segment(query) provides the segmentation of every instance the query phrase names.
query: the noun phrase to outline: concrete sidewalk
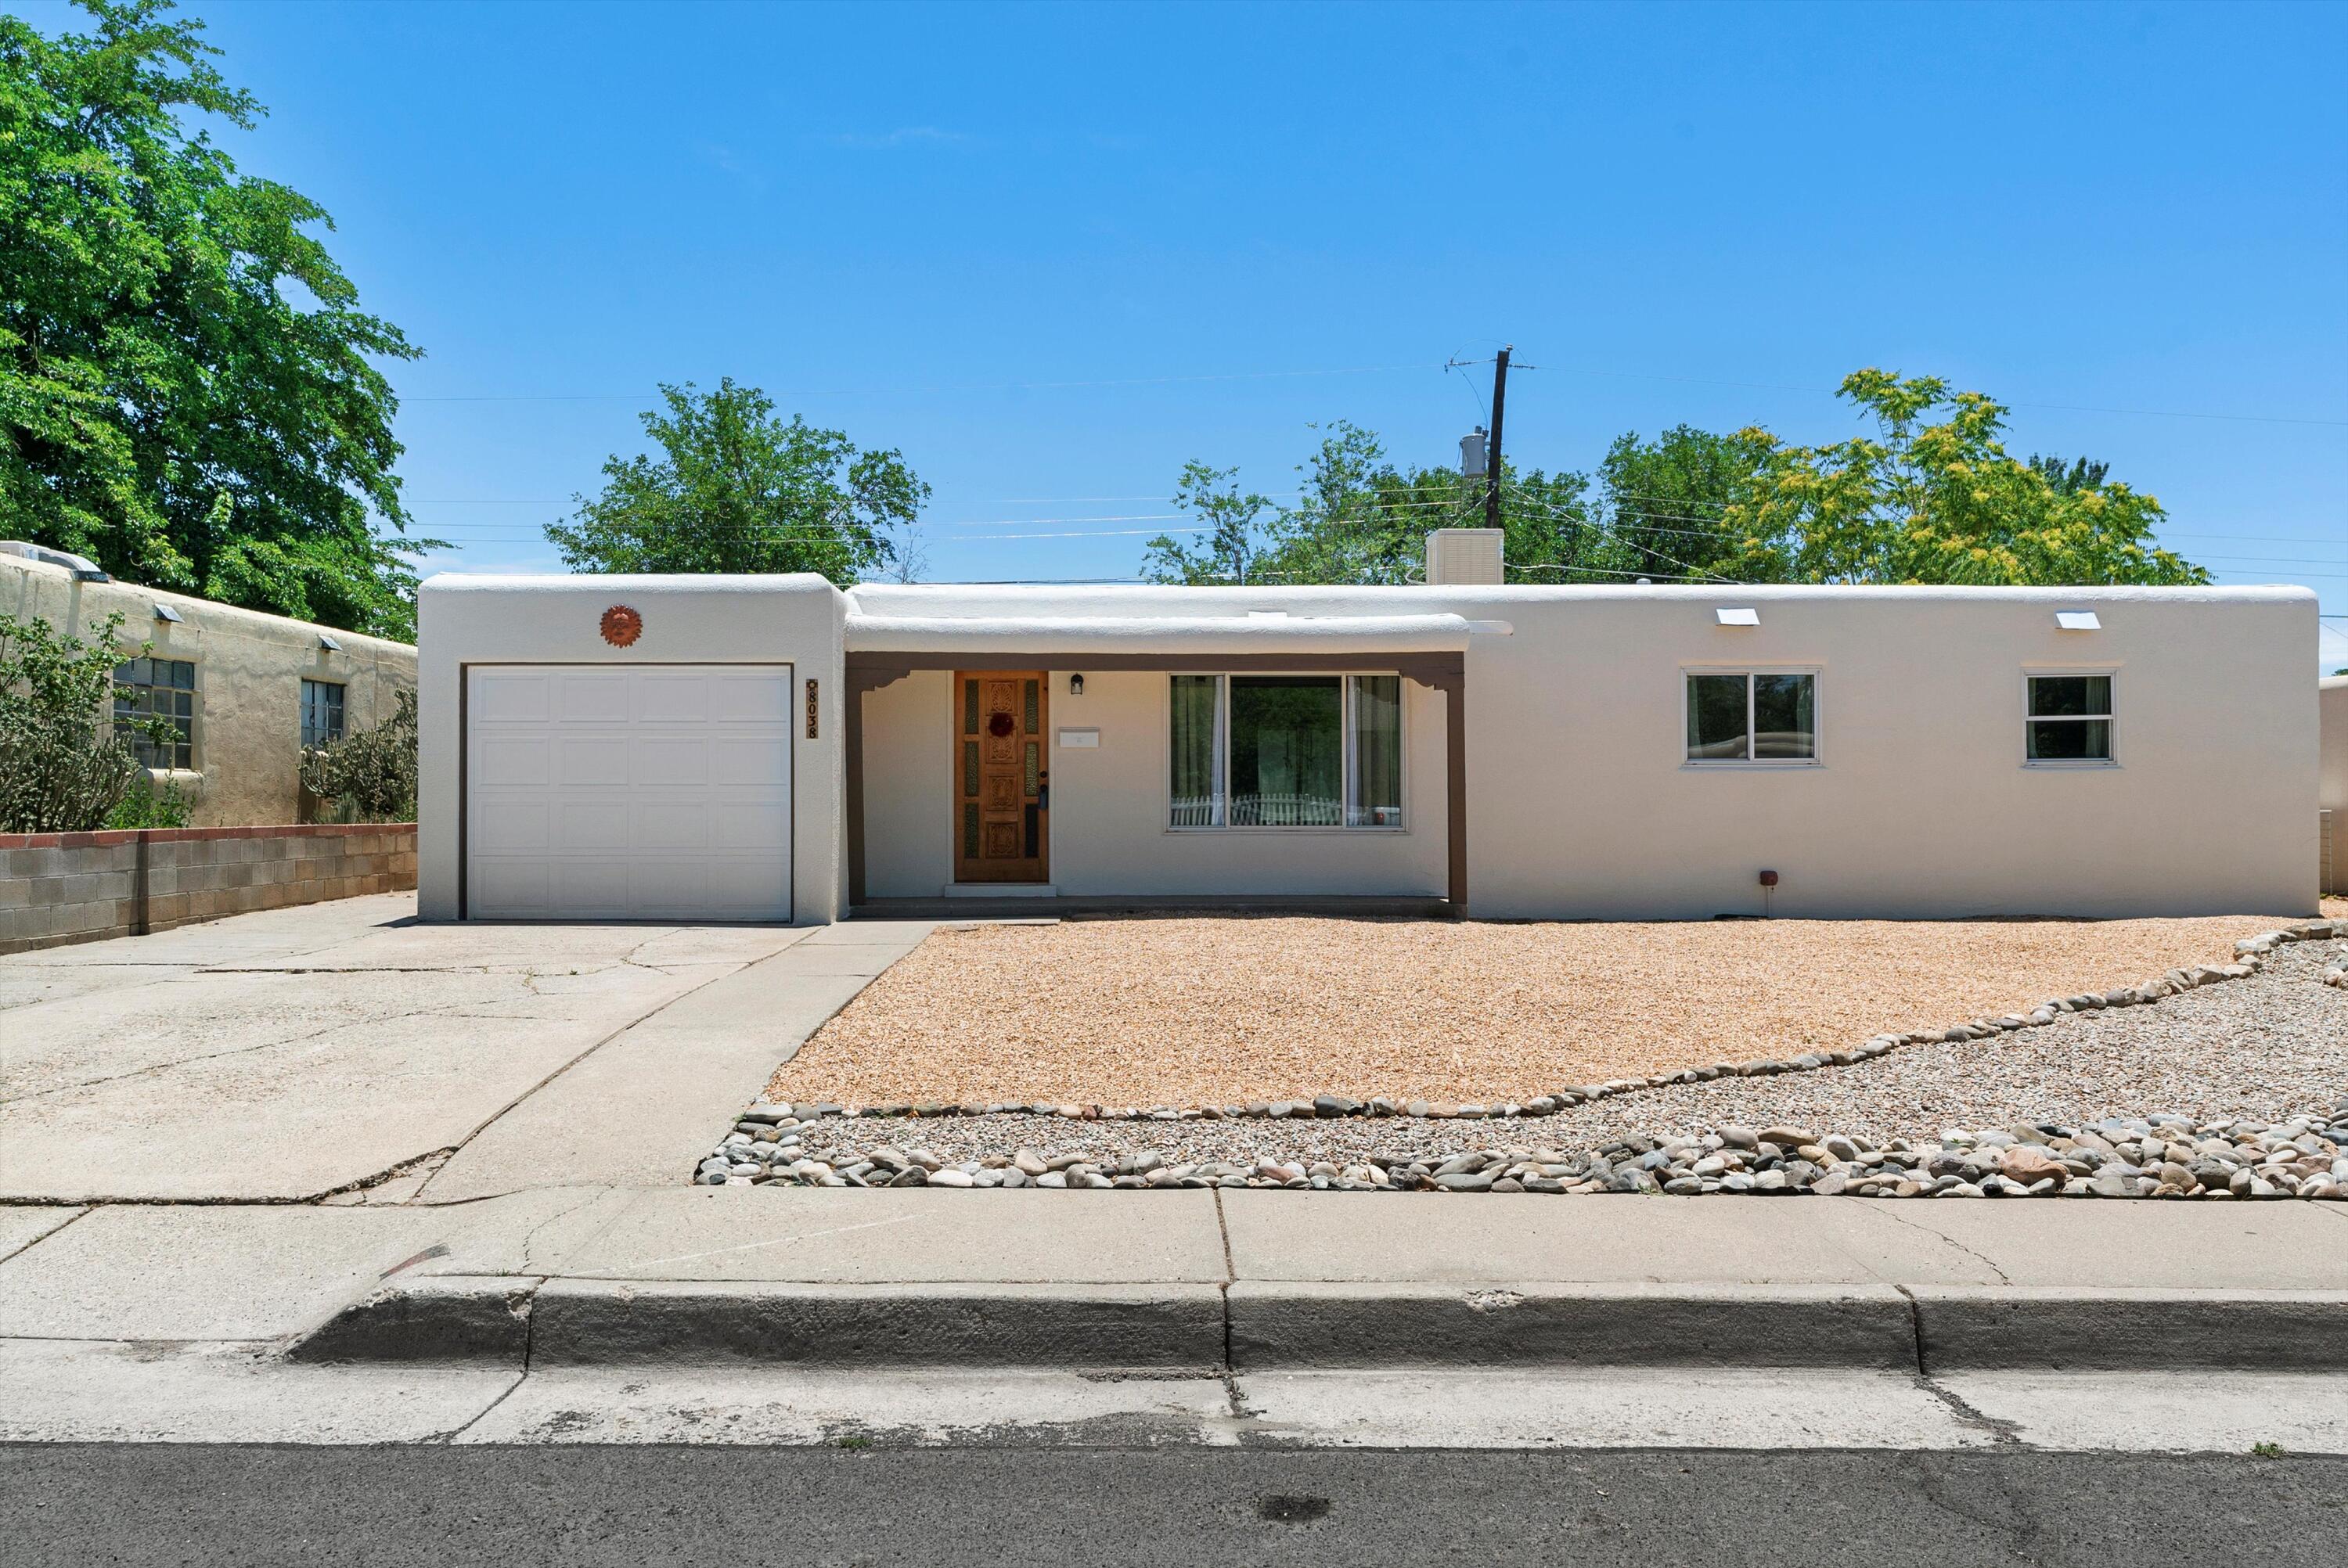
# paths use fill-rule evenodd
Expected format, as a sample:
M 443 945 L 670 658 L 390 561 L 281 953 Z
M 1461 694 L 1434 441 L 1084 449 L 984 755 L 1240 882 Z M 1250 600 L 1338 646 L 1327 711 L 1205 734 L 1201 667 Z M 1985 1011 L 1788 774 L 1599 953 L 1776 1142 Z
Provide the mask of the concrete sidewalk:
M 448 1204 L 0 1206 L 0 1440 L 863 1442 L 1258 1445 L 2046 1447 L 2348 1451 L 2348 1213 L 2329 1204 L 2013 1204 L 1807 1200 L 1335 1198 L 1282 1192 L 1051 1193 L 588 1187 L 544 1189 Z
M 2348 1370 L 2348 1212 L 2332 1204 L 2007 1204 L 1825 1199 L 1693 1203 L 1631 1196 L 1459 1202 L 1245 1192 L 964 1194 L 928 1189 L 865 1191 L 599 1186 L 538 1190 L 451 1204 L 0 1208 L 0 1339 L 232 1343 L 298 1360 L 494 1366 L 715 1365 L 1080 1367 L 1202 1372 L 1406 1366 L 1710 1366 L 1871 1368 L 2222 1367 Z M 1401 1204 L 1416 1204 L 1417 1225 L 1395 1225 Z

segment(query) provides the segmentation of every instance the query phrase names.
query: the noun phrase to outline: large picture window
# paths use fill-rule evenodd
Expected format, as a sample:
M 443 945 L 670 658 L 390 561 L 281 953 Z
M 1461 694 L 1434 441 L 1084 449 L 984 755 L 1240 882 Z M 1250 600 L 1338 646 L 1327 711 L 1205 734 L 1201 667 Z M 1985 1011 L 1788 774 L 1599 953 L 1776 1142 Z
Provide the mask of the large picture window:
M 117 736 L 131 748 L 140 765 L 158 770 L 192 769 L 194 723 L 192 661 L 141 657 L 124 661 L 114 671 L 114 714 Z
M 2034 675 L 2027 676 L 2026 762 L 2050 765 L 2095 765 L 2113 763 L 2113 676 L 2108 673 Z
M 1403 825 L 1400 676 L 1389 674 L 1171 675 L 1169 709 L 1170 825 L 1179 828 L 1399 828 Z
M 1812 671 L 1689 671 L 1685 696 L 1686 762 L 1691 764 L 1813 764 L 1818 761 L 1816 673 Z

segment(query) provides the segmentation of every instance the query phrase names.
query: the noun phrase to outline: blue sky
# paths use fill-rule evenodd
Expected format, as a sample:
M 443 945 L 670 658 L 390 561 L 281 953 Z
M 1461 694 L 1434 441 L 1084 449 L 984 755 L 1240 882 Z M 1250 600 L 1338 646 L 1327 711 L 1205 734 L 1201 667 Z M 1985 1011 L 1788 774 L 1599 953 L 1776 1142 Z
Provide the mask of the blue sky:
M 1509 340 L 1535 369 L 1511 382 L 1507 436 L 1519 462 L 1586 468 L 1620 431 L 1756 423 L 1810 442 L 1853 430 L 1830 390 L 1853 367 L 1937 374 L 2013 403 L 2013 448 L 2095 456 L 2169 507 L 2168 543 L 2234 581 L 2301 580 L 2348 614 L 2348 103 L 2336 89 L 2348 8 L 2310 5 L 845 8 L 607 5 L 352 5 L 198 0 L 228 70 L 273 110 L 234 156 L 324 202 L 364 298 L 429 353 L 395 373 L 414 509 L 470 569 L 551 567 L 538 534 L 613 451 L 633 452 L 654 382 L 733 375 L 865 445 L 896 445 L 936 489 L 923 539 L 935 579 L 1069 579 L 1129 575 L 1186 458 L 1240 465 L 1259 487 L 1291 484 L 1320 420 L 1353 418 L 1406 458 L 1443 461 L 1481 411 L 1482 386 L 1441 368 Z M 42 3 L 16 8 L 51 28 L 69 13 Z

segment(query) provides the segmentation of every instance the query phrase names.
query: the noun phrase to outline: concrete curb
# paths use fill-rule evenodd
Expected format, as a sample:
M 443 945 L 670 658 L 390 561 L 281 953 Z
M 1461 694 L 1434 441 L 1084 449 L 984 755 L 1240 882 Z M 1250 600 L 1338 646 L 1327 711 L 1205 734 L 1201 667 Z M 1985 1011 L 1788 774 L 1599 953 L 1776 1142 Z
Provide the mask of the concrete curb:
M 286 1348 L 297 1362 L 508 1362 L 532 1367 L 800 1365 L 833 1368 L 1022 1367 L 1215 1373 L 1421 1367 L 1659 1367 L 1797 1368 L 1941 1372 L 1980 1368 L 2348 1370 L 2348 1296 L 2326 1292 L 1807 1285 L 1497 1283 L 1489 1286 L 1249 1281 L 1231 1285 L 814 1284 L 623 1281 L 451 1276 L 406 1279 L 372 1291 Z
M 1535 1283 L 1474 1287 L 1425 1284 L 1241 1282 L 1230 1286 L 1231 1359 L 1234 1371 L 1419 1365 L 1817 1367 L 1915 1369 L 1914 1320 L 1907 1298 L 1883 1286 L 1581 1284 Z
M 2069 1370 L 2154 1370 L 2209 1368 L 2309 1371 L 2348 1368 L 2348 1297 L 2327 1292 L 2287 1290 L 2101 1289 L 2090 1293 L 2065 1287 L 1914 1287 L 1921 1364 L 1930 1371 L 2022 1368 Z
M 748 1361 L 852 1366 L 1035 1366 L 1202 1370 L 1220 1368 L 1224 1358 L 1223 1312 L 1219 1287 L 1201 1285 L 860 1285 L 649 1283 L 563 1280 L 546 1285 L 533 1303 L 532 1365 L 699 1364 Z
M 531 1297 L 541 1283 L 532 1276 L 420 1276 L 380 1286 L 289 1346 L 286 1358 L 298 1362 L 459 1362 L 489 1359 L 523 1363 L 530 1350 Z

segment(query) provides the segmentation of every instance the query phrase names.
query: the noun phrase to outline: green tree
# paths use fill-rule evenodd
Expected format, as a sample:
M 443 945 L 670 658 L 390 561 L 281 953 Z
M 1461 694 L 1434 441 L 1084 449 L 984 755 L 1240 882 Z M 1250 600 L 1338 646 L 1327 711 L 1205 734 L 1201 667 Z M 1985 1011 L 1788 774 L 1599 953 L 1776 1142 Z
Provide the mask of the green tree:
M 1746 434 L 1720 435 L 1682 424 L 1646 442 L 1633 432 L 1617 437 L 1600 464 L 1598 477 L 1611 529 L 1632 558 L 1635 573 L 1663 579 L 1735 575 L 1743 551 L 1740 537 L 1728 526 L 1725 508 L 1746 491 L 1766 448 Z
M 199 23 L 173 16 L 167 0 L 80 0 L 95 31 L 50 39 L 19 18 L 0 15 L 0 509 L 8 531 L 92 558 L 112 573 L 236 604 L 391 636 L 412 635 L 413 550 L 434 541 L 406 541 L 392 425 L 396 401 L 376 361 L 418 354 L 396 327 L 358 309 L 356 291 L 313 231 L 333 227 L 319 205 L 277 182 L 241 176 L 228 155 L 180 118 L 189 109 L 250 130 L 263 109 L 212 67 Z
M 1195 459 L 1186 465 L 1177 485 L 1173 502 L 1186 514 L 1199 520 L 1207 538 L 1194 542 L 1161 533 L 1145 545 L 1145 574 L 1151 581 L 1194 586 L 1250 583 L 1251 568 L 1266 545 L 1264 517 L 1274 508 L 1268 497 L 1251 492 L 1242 494 L 1234 480 L 1239 469 L 1217 469 Z
M 2082 469 L 2075 488 L 2059 484 L 2047 468 L 2012 458 L 1999 442 L 2005 409 L 1983 394 L 1951 391 L 1944 381 L 1869 369 L 1846 377 L 1840 395 L 1874 415 L 1879 434 L 1818 447 L 1793 446 L 1757 428 L 1742 433 L 1760 452 L 1751 481 L 1722 509 L 1725 526 L 1740 541 L 1732 575 L 1754 580 L 1863 583 L 2030 584 L 2191 584 L 2209 581 L 2209 573 L 2150 542 L 2165 514 L 2155 497 Z
M 2046 478 L 2059 494 L 2068 496 L 2101 487 L 2108 470 L 2108 463 L 2079 457 L 2067 464 L 2059 456 L 2034 455 L 2028 459 L 2028 466 Z
M 1179 509 L 1200 523 L 1206 538 L 1193 545 L 1162 534 L 1145 545 L 1144 577 L 1162 583 L 1402 584 L 1421 579 L 1426 533 L 1441 527 L 1482 527 L 1484 488 L 1449 467 L 1402 467 L 1389 461 L 1378 436 L 1343 419 L 1331 424 L 1310 458 L 1296 470 L 1303 479 L 1296 504 L 1283 507 L 1233 482 L 1238 472 L 1194 461 L 1186 466 L 1173 497 Z M 1504 551 L 1511 580 L 1554 581 L 1588 565 L 1606 542 L 1589 515 L 1586 476 L 1504 470 Z
M 693 384 L 661 386 L 666 411 L 647 411 L 640 418 L 661 456 L 608 457 L 601 496 L 575 496 L 576 515 L 544 530 L 572 569 L 597 572 L 740 573 L 815 572 L 846 587 L 886 569 L 898 556 L 891 530 L 911 527 L 930 492 L 895 450 L 859 450 L 842 432 L 815 428 L 796 415 L 784 423 L 765 394 L 726 378 L 715 392 L 698 395 Z

